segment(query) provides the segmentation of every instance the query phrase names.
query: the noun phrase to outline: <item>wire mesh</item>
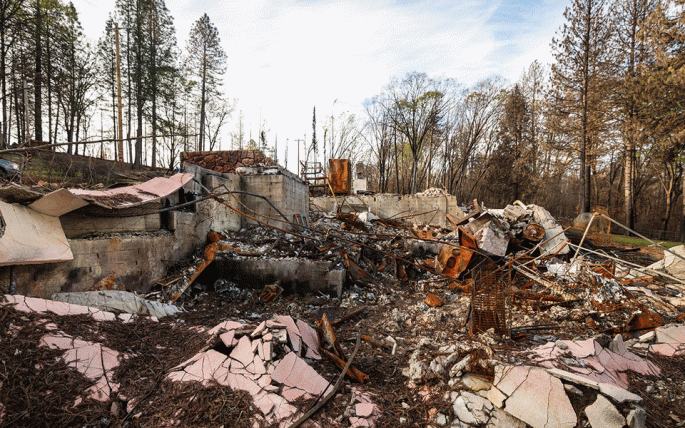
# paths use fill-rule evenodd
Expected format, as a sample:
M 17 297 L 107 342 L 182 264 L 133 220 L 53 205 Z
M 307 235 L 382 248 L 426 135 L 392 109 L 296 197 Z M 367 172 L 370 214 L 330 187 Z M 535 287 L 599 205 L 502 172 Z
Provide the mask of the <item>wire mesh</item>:
M 510 336 L 510 328 L 511 284 L 511 269 L 502 269 L 494 270 L 483 268 L 473 270 L 472 295 L 471 303 L 472 311 L 472 322 L 471 329 L 472 333 L 485 332 L 492 328 L 498 334 L 502 336 Z

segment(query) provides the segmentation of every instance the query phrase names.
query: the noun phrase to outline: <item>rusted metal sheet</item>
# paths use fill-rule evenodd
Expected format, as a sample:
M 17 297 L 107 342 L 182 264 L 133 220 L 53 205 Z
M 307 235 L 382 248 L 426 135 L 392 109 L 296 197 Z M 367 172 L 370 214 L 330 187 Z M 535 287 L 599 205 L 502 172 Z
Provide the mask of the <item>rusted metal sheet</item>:
M 473 252 L 464 248 L 460 248 L 448 245 L 443 245 L 438 256 L 436 270 L 443 275 L 451 277 L 455 277 L 461 274 L 467 267 L 471 259 Z
M 337 195 L 348 195 L 351 190 L 351 180 L 352 176 L 351 172 L 349 159 L 329 159 L 329 182 L 333 192 Z
M 642 307 L 640 312 L 634 313 L 625 325 L 625 332 L 629 332 L 649 330 L 653 330 L 663 324 L 662 318 L 658 315 L 645 307 Z

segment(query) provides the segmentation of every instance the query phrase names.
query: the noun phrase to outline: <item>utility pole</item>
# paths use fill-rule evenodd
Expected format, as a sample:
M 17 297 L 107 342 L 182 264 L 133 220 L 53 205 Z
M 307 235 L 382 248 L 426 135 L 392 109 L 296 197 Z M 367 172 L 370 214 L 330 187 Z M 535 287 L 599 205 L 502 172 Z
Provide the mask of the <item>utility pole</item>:
M 25 117 L 25 145 L 30 147 L 30 137 L 31 135 L 29 130 L 30 124 L 28 100 L 28 84 L 26 79 L 23 79 L 24 99 Z
M 123 135 L 122 112 L 121 89 L 120 48 L 119 37 L 119 25 L 115 22 L 114 26 L 115 32 L 116 56 L 116 69 L 117 91 L 118 113 L 118 155 L 120 167 L 123 171 Z
M 300 143 L 306 141 L 306 137 L 303 141 L 303 139 L 295 139 L 298 145 L 298 162 L 297 166 L 298 176 L 302 177 L 301 176 L 301 170 L 300 151 Z
M 288 167 L 288 154 L 289 138 L 286 139 L 285 154 L 284 156 L 285 160 L 285 164 L 284 166 L 287 171 Z

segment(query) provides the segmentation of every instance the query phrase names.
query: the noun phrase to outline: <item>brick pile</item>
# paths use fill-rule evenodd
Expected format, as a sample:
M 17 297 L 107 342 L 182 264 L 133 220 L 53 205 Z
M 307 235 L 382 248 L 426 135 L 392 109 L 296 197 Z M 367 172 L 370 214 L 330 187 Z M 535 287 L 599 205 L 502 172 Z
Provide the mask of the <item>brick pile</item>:
M 188 162 L 201 167 L 222 173 L 235 173 L 236 168 L 247 166 L 245 167 L 260 165 L 270 166 L 274 164 L 273 160 L 268 157 L 260 150 L 236 150 L 232 151 L 213 151 L 191 152 L 181 152 L 181 164 Z

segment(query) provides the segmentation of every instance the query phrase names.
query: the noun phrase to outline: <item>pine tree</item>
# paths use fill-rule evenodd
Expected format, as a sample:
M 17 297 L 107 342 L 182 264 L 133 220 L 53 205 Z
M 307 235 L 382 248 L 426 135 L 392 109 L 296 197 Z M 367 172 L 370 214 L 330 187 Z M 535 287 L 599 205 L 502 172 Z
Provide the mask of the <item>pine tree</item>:
M 685 149 L 685 103 L 683 99 L 685 88 L 685 0 L 675 0 L 663 5 L 659 4 L 645 23 L 644 33 L 646 37 L 649 60 L 644 64 L 640 90 L 641 102 L 638 116 L 640 124 L 649 132 L 656 143 L 655 149 L 666 164 L 677 162 Z M 681 240 L 685 240 L 685 199 L 683 199 L 683 213 L 681 227 Z M 681 189 L 685 197 L 685 184 Z
M 640 83 L 643 66 L 647 60 L 646 37 L 643 29 L 646 19 L 656 8 L 656 0 L 615 0 L 612 10 L 615 20 L 616 31 L 613 38 L 616 54 L 615 58 L 617 73 L 617 90 L 613 98 L 619 114 L 620 130 L 625 147 L 624 158 L 624 211 L 626 224 L 633 230 L 635 218 L 634 200 L 636 172 L 636 150 L 645 137 L 638 122 L 638 104 L 641 91 Z
M 205 143 L 206 106 L 210 96 L 218 95 L 219 78 L 226 70 L 226 55 L 220 44 L 219 32 L 206 13 L 193 24 L 187 46 L 191 68 L 195 75 L 199 78 L 200 90 L 200 132 L 198 150 L 204 150 Z
M 580 183 L 579 202 L 581 211 L 591 211 L 591 169 L 593 160 L 597 155 L 606 121 L 603 115 L 609 112 L 605 105 L 609 88 L 609 39 L 611 26 L 608 22 L 605 0 L 573 0 L 571 6 L 566 8 L 564 15 L 566 22 L 552 41 L 552 47 L 556 62 L 552 67 L 552 75 L 553 113 L 561 118 L 558 123 L 563 124 L 563 132 L 574 136 L 576 149 L 579 153 L 580 168 L 579 173 Z

